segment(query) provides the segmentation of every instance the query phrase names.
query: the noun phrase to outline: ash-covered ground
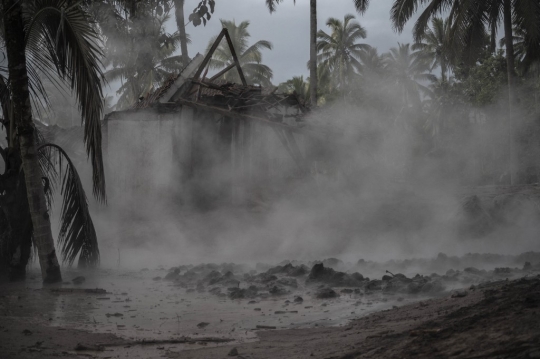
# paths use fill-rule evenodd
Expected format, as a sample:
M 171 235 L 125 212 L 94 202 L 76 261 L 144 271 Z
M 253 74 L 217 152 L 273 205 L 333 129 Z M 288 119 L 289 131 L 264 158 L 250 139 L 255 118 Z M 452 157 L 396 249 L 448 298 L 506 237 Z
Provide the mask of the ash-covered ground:
M 477 288 L 518 278 L 532 278 L 540 274 L 540 253 L 530 252 L 519 255 L 469 254 L 459 257 L 450 257 L 440 253 L 436 258 L 378 262 L 360 260 L 355 263 L 347 263 L 335 258 L 313 261 L 286 260 L 276 265 L 268 264 L 245 265 L 237 263 L 182 265 L 167 268 L 160 266 L 135 270 L 105 269 L 90 272 L 68 271 L 64 274 L 65 282 L 59 287 L 41 287 L 39 272 L 32 273 L 27 285 L 4 283 L 0 297 L 0 312 L 4 319 L 0 323 L 0 358 L 41 357 L 45 355 L 108 357 L 157 358 L 183 354 L 211 347 L 225 347 L 246 345 L 260 341 L 262 332 L 287 330 L 289 335 L 316 328 L 344 328 L 352 321 L 374 313 L 397 310 L 402 307 L 436 298 L 465 298 Z M 46 344 L 64 331 L 77 343 Z M 54 335 L 39 341 L 41 333 L 49 336 L 51 330 Z M 93 335 L 76 337 L 82 331 Z

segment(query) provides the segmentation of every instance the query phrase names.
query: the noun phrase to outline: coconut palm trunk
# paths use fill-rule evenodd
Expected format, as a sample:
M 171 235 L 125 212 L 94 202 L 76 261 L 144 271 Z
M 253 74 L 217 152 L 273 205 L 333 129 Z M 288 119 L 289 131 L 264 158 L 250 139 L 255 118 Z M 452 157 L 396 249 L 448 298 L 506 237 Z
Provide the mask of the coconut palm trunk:
M 187 44 L 187 37 L 185 29 L 184 5 L 185 0 L 174 0 L 175 11 L 175 15 L 177 26 L 180 36 L 180 40 L 182 59 L 185 67 L 189 61 L 189 58 Z
M 317 67 L 317 50 L 316 46 L 317 36 L 317 0 L 310 0 L 310 101 L 312 106 L 317 106 L 317 90 L 318 86 Z
M 514 86 L 514 71 L 515 67 L 513 39 L 512 20 L 512 5 L 511 0 L 503 0 L 503 21 L 505 37 L 505 46 L 507 69 L 508 91 L 508 116 L 510 129 L 509 151 L 510 149 L 510 184 L 512 185 L 516 184 L 516 164 L 517 158 L 515 148 L 515 142 L 512 129 L 514 127 L 513 120 Z
M 50 221 L 45 198 L 41 172 L 38 159 L 30 101 L 29 84 L 26 64 L 25 43 L 25 35 L 23 23 L 21 3 L 19 0 L 3 0 L 5 36 L 5 43 L 8 60 L 8 70 L 12 94 L 13 114 L 18 130 L 22 164 L 27 190 L 27 196 L 32 220 L 34 241 L 37 248 L 42 272 L 43 283 L 54 283 L 62 280 L 60 269 L 55 250 Z

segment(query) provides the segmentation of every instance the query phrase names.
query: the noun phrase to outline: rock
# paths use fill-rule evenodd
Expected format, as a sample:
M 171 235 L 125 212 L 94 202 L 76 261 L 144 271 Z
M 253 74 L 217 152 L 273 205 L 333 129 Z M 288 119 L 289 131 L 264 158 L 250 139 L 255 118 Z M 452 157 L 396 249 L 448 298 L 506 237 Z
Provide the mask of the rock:
M 248 288 L 238 288 L 234 287 L 232 288 L 228 288 L 228 295 L 229 299 L 237 299 L 252 298 L 256 297 L 258 293 L 258 289 L 257 287 L 252 285 Z
M 23 334 L 27 336 L 34 334 L 31 332 L 33 331 L 27 330 L 29 329 L 25 329 L 22 331 L 22 335 Z
M 387 275 L 383 275 L 382 280 L 383 281 L 389 281 L 394 277 Z
M 303 298 L 300 296 L 295 296 L 294 301 L 296 303 L 301 303 L 303 302 Z
M 344 288 L 346 289 L 342 289 L 341 292 L 341 293 L 348 294 L 352 294 L 353 292 L 353 290 L 348 288 Z
M 155 281 L 160 281 L 162 278 L 159 276 L 155 277 L 152 279 Z
M 318 299 L 328 299 L 335 298 L 339 297 L 339 294 L 334 291 L 333 289 L 326 287 L 321 289 L 320 289 L 316 292 L 315 297 Z
M 72 281 L 73 284 L 78 285 L 83 284 L 81 283 L 85 282 L 85 277 L 83 276 L 79 276 L 75 278 Z
M 382 289 L 382 282 L 383 281 L 374 279 L 374 280 L 369 281 L 365 288 L 368 290 L 378 290 Z
M 106 317 L 123 317 L 123 314 L 121 313 L 115 312 L 117 313 L 110 314 L 112 313 L 108 313 L 107 312 Z
M 325 268 L 323 263 L 318 263 L 313 266 L 309 275 L 305 283 L 324 283 L 328 285 L 334 286 L 349 287 L 359 287 L 363 285 L 360 281 L 357 280 L 347 273 L 335 271 L 334 269 L 330 268 Z
M 204 328 L 210 324 L 206 322 L 201 322 L 197 324 L 197 327 L 201 329 Z
M 238 356 L 239 354 L 237 348 L 233 348 L 229 351 L 228 356 Z
M 481 275 L 481 271 L 478 269 L 474 267 L 468 267 L 464 269 L 464 272 L 478 275 Z
M 363 281 L 364 279 L 363 275 L 357 272 L 355 272 L 351 274 L 351 277 L 357 280 L 358 281 Z
M 264 284 L 274 281 L 275 281 L 278 279 L 276 275 L 270 274 L 266 272 L 267 273 L 261 273 L 257 275 L 253 278 L 255 282 L 256 282 Z
M 451 296 L 453 298 L 458 298 L 465 297 L 469 294 L 468 293 L 466 290 L 457 290 L 459 291 L 455 291 Z
M 290 278 L 284 277 L 286 278 L 281 278 L 276 281 L 276 283 L 281 285 L 290 287 L 295 288 L 299 287 L 298 286 L 297 281 L 295 278 Z
M 523 270 L 531 270 L 532 266 L 530 262 L 525 262 L 524 267 L 523 265 Z
M 290 263 L 287 263 L 287 264 L 270 268 L 265 274 L 269 276 L 277 274 L 286 274 L 284 275 L 295 277 L 304 275 L 308 273 L 308 269 L 305 265 L 295 266 Z
M 273 295 L 284 295 L 289 293 L 289 291 L 282 287 L 275 285 L 269 289 L 269 293 Z
M 180 273 L 180 269 L 178 268 L 172 268 L 167 274 L 164 279 L 167 280 L 174 280 L 179 277 Z

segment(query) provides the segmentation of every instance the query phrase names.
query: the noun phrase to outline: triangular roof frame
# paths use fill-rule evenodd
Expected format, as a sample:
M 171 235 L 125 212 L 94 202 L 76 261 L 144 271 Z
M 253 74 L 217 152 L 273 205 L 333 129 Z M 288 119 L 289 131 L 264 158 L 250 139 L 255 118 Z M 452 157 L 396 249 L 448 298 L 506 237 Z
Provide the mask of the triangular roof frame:
M 238 58 L 228 31 L 226 28 L 223 28 L 205 57 L 199 68 L 193 77 L 193 80 L 198 81 L 204 69 L 208 64 L 219 45 L 224 37 L 225 37 L 230 50 L 233 57 L 234 62 L 225 68 L 215 75 L 210 79 L 211 82 L 217 79 L 230 70 L 234 67 L 236 67 L 242 83 L 245 86 L 247 86 L 247 82 L 246 80 Z

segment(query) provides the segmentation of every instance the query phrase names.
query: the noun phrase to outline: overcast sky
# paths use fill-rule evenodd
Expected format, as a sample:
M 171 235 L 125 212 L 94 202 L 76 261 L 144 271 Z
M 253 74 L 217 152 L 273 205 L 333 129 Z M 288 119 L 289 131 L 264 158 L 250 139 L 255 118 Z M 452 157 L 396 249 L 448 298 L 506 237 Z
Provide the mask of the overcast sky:
M 211 37 L 217 35 L 222 28 L 219 19 L 234 20 L 239 23 L 245 20 L 250 21 L 249 31 L 251 35 L 251 43 L 260 40 L 267 40 L 273 43 L 273 50 L 263 50 L 263 63 L 273 68 L 274 76 L 272 82 L 276 85 L 298 75 L 308 76 L 306 65 L 309 58 L 309 0 L 297 0 L 295 6 L 292 0 L 284 0 L 273 14 L 269 13 L 264 0 L 217 0 L 215 12 L 212 19 L 206 26 L 195 27 L 190 24 L 185 28 L 193 41 L 189 46 L 189 54 L 191 58 L 198 52 L 203 54 Z M 412 20 L 400 35 L 393 31 L 389 18 L 390 10 L 393 0 L 372 0 L 367 12 L 362 17 L 356 12 L 352 0 L 318 0 L 318 29 L 330 32 L 325 23 L 329 17 L 343 18 L 345 14 L 353 14 L 368 33 L 365 43 L 378 48 L 379 53 L 387 52 L 389 48 L 396 46 L 398 42 L 406 43 L 412 41 L 411 29 L 413 25 Z M 187 17 L 200 0 L 186 0 L 185 12 Z M 166 31 L 173 33 L 176 29 L 173 12 L 172 20 Z

